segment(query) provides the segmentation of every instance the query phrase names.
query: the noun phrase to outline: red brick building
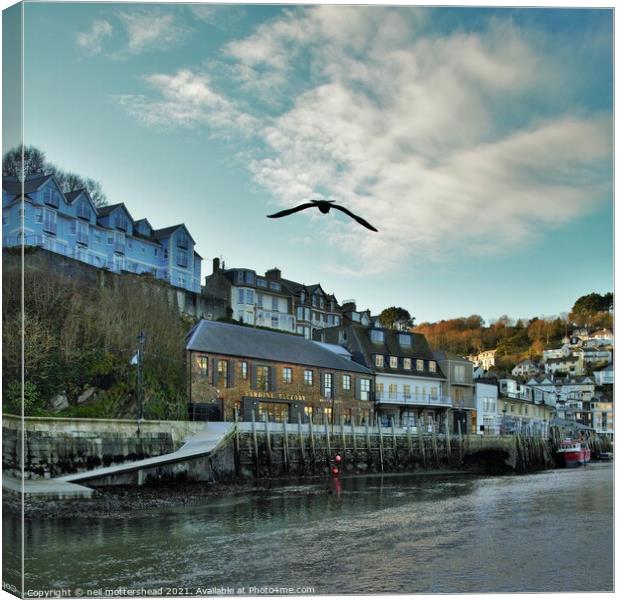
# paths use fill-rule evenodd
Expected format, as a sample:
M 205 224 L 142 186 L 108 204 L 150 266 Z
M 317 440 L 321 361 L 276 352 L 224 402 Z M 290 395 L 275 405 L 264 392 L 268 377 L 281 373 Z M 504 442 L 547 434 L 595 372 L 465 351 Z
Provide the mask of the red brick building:
M 328 422 L 339 423 L 341 418 L 346 422 L 368 422 L 373 407 L 374 389 L 374 377 L 369 369 L 351 360 L 350 355 L 342 348 L 305 339 L 300 336 L 264 330 L 245 326 L 202 320 L 188 334 L 186 349 L 188 353 L 188 389 L 191 413 L 197 418 L 233 420 L 235 409 L 241 420 L 251 420 L 253 411 L 256 420 L 285 421 L 292 423 L 312 421 L 316 423 Z

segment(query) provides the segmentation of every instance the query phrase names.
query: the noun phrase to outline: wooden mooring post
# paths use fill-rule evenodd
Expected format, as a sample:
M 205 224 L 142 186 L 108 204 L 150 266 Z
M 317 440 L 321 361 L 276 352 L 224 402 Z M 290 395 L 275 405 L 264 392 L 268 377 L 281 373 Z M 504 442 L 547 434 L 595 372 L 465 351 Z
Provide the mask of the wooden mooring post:
M 451 443 L 450 436 L 449 421 L 448 416 L 446 416 L 445 433 L 445 443 L 447 458 L 450 459 L 451 457 Z
M 463 440 L 461 422 L 459 419 L 457 422 L 458 437 L 459 443 L 459 459 L 461 463 L 463 460 Z
M 273 460 L 271 445 L 270 431 L 269 422 L 266 414 L 264 422 L 265 424 L 266 443 L 268 456 L 269 471 L 270 477 L 272 473 Z
M 411 427 L 412 426 L 408 425 L 407 430 L 407 436 L 408 446 L 409 458 L 411 458 L 413 454 L 412 442 L 411 433 Z
M 392 417 L 391 422 L 392 440 L 392 444 L 393 454 L 395 458 L 397 454 L 397 440 L 395 430 L 394 420 Z
M 346 452 L 346 443 L 344 427 L 344 418 L 341 414 L 340 418 L 340 422 L 341 444 L 341 451 L 343 455 L 343 459 Z
M 252 426 L 253 448 L 256 476 L 258 479 L 259 475 L 259 463 L 258 448 L 256 427 L 255 418 L 255 413 L 253 409 L 251 412 Z
M 239 424 L 238 413 L 236 407 L 234 410 L 235 431 L 234 448 L 234 454 L 235 472 L 238 477 L 240 473 L 240 443 Z
M 327 449 L 327 460 L 329 461 L 331 457 L 331 444 L 329 427 L 327 418 L 326 417 L 324 413 L 324 419 L 325 433 Z
M 380 461 L 381 471 L 383 472 L 384 468 L 383 447 L 382 425 L 380 419 L 377 419 L 377 424 L 379 436 L 379 441 Z
M 309 421 L 309 429 L 311 445 L 311 455 L 313 468 L 317 467 L 316 466 L 316 458 L 315 441 L 313 428 L 312 415 Z
M 289 472 L 289 454 L 288 437 L 287 424 L 286 419 L 283 422 L 283 450 L 284 466 L 285 472 Z
M 423 463 L 425 470 L 427 466 L 426 459 L 424 440 L 422 431 L 423 421 L 422 419 L 419 419 L 417 428 L 419 449 L 422 457 Z
M 351 432 L 353 444 L 354 453 L 357 454 L 357 438 L 355 432 L 355 426 L 353 420 L 351 423 Z
M 436 419 L 432 419 L 432 440 L 433 454 L 434 452 L 436 466 L 439 468 L 440 464 L 439 460 L 439 456 L 437 440 L 437 435 L 436 428 L 437 424 L 435 420 Z
M 301 413 L 298 412 L 298 433 L 300 453 L 300 458 L 302 463 L 305 467 L 305 448 L 304 437 L 302 434 L 302 430 Z

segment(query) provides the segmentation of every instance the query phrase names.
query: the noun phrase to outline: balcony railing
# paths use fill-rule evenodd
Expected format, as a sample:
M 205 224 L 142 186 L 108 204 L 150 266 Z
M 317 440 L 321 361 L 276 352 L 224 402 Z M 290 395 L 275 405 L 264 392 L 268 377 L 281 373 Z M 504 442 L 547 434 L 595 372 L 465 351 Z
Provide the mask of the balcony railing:
M 396 393 L 392 394 L 384 392 L 383 393 L 377 392 L 375 398 L 377 403 L 392 404 L 418 405 L 421 406 L 452 406 L 452 398 L 449 396 L 434 396 L 426 394 L 408 394 Z

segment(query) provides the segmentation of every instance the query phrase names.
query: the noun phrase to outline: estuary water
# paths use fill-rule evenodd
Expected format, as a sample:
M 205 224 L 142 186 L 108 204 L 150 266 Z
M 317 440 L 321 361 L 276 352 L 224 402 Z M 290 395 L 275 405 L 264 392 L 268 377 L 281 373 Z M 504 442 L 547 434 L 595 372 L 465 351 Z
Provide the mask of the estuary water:
M 165 594 L 192 595 L 222 591 L 242 594 L 288 588 L 300 593 L 326 594 L 611 591 L 613 587 L 613 466 L 605 464 L 593 464 L 581 469 L 547 471 L 525 476 L 484 477 L 461 475 L 418 476 L 404 475 L 344 477 L 339 494 L 328 480 L 299 485 L 276 485 L 266 491 L 230 495 L 207 500 L 199 505 L 143 511 L 128 517 L 26 521 L 26 590 L 72 589 L 72 595 L 95 595 L 121 589 L 158 589 Z

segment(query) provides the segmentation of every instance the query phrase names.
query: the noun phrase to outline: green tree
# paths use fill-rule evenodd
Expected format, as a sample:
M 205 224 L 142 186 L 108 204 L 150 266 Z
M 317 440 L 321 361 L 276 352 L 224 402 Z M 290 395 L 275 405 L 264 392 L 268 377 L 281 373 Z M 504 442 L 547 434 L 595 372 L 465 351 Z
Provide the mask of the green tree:
M 405 308 L 392 306 L 383 310 L 379 316 L 379 323 L 384 327 L 390 329 L 396 329 L 413 327 L 413 320 L 409 312 Z
M 610 292 L 603 295 L 596 293 L 585 295 L 577 299 L 569 315 L 569 319 L 576 325 L 590 330 L 602 321 L 596 318 L 602 313 L 607 315 L 613 307 L 613 293 Z

